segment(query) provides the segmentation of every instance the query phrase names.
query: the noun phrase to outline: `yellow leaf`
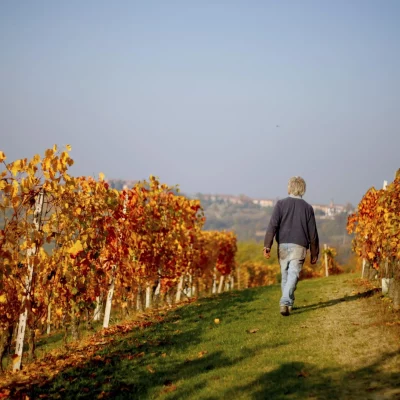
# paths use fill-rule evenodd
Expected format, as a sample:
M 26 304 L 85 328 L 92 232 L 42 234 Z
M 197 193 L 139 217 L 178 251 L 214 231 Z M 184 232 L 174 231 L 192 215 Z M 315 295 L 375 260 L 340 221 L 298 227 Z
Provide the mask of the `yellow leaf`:
M 99 173 L 99 180 L 102 181 L 103 181 L 105 176 L 104 173 L 100 172 L 102 173 Z
M 375 255 L 373 252 L 368 252 L 368 257 L 371 259 L 373 259 Z
M 57 145 L 54 145 L 53 147 L 53 151 L 54 153 L 57 152 Z
M 220 322 L 220 319 L 216 318 L 215 320 L 214 318 L 214 323 L 217 324 L 221 323 Z
M 0 303 L 6 303 L 7 301 L 6 295 L 5 294 L 1 294 L 3 295 L 0 295 Z
M 73 150 L 72 149 L 72 147 L 68 144 L 67 146 L 66 144 L 66 149 L 69 151 Z
M 41 160 L 41 159 L 40 155 L 36 154 L 32 159 L 32 161 L 31 161 L 34 165 L 38 164 Z
M 83 247 L 81 241 L 79 240 L 77 240 L 73 246 L 68 250 L 68 253 L 72 255 L 72 256 L 76 256 L 79 252 L 83 251 Z
M 5 156 L 4 152 L 0 151 L 0 162 L 3 162 L 6 158 L 6 154 Z
M 12 164 L 11 171 L 14 176 L 16 176 L 18 172 L 21 172 L 21 160 L 17 160 L 13 163 Z
M 58 316 L 62 316 L 63 312 L 62 314 L 62 308 L 58 308 L 57 310 L 56 308 L 56 313 Z
M 0 183 L 0 190 L 2 190 L 7 186 L 7 182 L 5 180 L 1 180 Z
M 52 157 L 54 153 L 53 149 L 47 149 L 45 152 L 45 157 L 48 158 Z

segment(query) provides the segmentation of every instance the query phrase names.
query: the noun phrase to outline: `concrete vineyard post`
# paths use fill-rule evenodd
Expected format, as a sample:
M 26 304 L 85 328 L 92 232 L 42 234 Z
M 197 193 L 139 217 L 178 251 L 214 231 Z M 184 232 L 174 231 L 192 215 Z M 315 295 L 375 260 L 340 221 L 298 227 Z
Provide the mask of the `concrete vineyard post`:
M 224 279 L 224 275 L 222 275 L 221 274 L 220 279 L 218 290 L 218 293 L 221 293 L 223 288 Z
M 146 294 L 145 305 L 145 309 L 151 308 L 151 303 L 152 289 L 150 283 L 147 283 L 146 288 Z
M 142 310 L 143 312 L 142 295 L 142 288 L 140 284 L 139 283 L 137 291 L 136 306 L 136 310 L 141 312 Z
M 104 313 L 103 328 L 108 328 L 109 324 L 111 310 L 113 293 L 114 293 L 115 279 L 114 275 L 115 271 L 115 265 L 113 269 L 113 274 L 111 280 L 110 286 L 108 292 L 106 302 L 105 312 Z
M 101 298 L 100 296 L 96 296 L 96 308 L 95 308 L 93 320 L 95 321 L 99 321 L 100 320 L 101 308 Z
M 16 342 L 16 347 L 15 354 L 18 356 L 14 359 L 13 366 L 13 371 L 19 370 L 21 367 L 22 356 L 26 325 L 28 313 L 27 307 L 25 305 L 24 311 L 20 314 L 18 326 L 18 330 Z M 28 249 L 27 253 L 28 269 L 28 275 L 26 279 L 26 296 L 22 300 L 22 304 L 24 304 L 25 300 L 29 300 L 33 274 L 33 269 L 34 269 L 32 257 L 36 254 L 37 250 L 36 244 L 32 248 Z M 35 206 L 33 222 L 35 230 L 39 230 L 41 222 L 41 218 L 43 210 L 44 198 L 44 192 L 42 188 L 37 196 L 35 200 Z
M 183 275 L 181 275 L 179 279 L 178 284 L 176 295 L 176 303 L 178 303 L 179 302 L 181 298 L 181 294 L 183 285 Z
M 213 294 L 217 293 L 217 289 L 216 276 L 216 267 L 214 267 L 213 275 L 212 288 L 212 294 Z
M 47 334 L 50 334 L 51 330 L 51 303 L 48 304 L 47 321 Z
M 112 300 L 114 291 L 115 281 L 115 275 L 117 266 L 113 266 L 111 282 L 110 281 L 110 286 L 108 292 L 106 302 L 105 312 L 104 313 L 103 328 L 108 328 L 111 310 L 112 304 Z M 128 199 L 128 194 L 125 194 L 124 202 L 123 207 L 123 212 L 124 216 L 126 214 L 126 210 Z

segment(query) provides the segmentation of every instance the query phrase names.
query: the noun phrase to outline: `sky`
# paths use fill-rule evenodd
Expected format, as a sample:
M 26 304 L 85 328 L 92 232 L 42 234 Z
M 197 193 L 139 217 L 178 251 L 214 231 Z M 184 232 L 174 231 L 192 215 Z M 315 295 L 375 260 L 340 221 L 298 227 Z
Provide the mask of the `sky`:
M 97 176 L 102 171 L 107 178 L 141 180 L 152 174 L 171 185 L 178 184 L 184 193 L 244 194 L 256 198 L 285 198 L 288 178 L 301 175 L 307 182 L 306 200 L 315 203 L 357 203 L 371 186 L 381 188 L 384 180 L 391 181 L 400 165 L 400 2 L 396 0 L 203 1 L 42 1 L 2 0 L 0 4 L 0 149 L 6 153 L 8 161 L 40 154 L 55 144 L 72 146 L 71 156 L 75 162 L 70 174 Z

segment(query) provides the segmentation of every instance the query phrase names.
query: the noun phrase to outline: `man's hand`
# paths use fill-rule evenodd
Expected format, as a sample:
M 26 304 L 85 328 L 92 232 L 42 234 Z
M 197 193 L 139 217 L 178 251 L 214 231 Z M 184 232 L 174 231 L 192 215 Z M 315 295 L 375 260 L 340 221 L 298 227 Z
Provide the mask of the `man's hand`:
M 270 257 L 270 249 L 265 247 L 264 246 L 263 253 L 264 257 L 267 259 L 271 258 Z
M 313 265 L 317 263 L 318 257 L 315 257 L 311 258 L 311 264 Z

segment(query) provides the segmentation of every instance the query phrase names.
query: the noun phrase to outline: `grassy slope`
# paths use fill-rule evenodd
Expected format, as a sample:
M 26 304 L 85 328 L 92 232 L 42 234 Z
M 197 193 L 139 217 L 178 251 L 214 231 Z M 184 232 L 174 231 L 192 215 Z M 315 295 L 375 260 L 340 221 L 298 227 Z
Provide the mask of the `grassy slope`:
M 279 287 L 273 286 L 228 293 L 196 302 L 167 313 L 163 322 L 117 337 L 113 344 L 101 350 L 98 358 L 61 373 L 51 382 L 41 387 L 32 386 L 28 393 L 32 398 L 44 393 L 54 398 L 204 399 L 332 399 L 361 399 L 400 398 L 400 362 L 399 325 L 386 325 L 385 321 L 397 318 L 377 295 L 367 296 L 354 292 L 351 275 L 300 281 L 297 293 L 296 308 L 290 317 L 283 317 L 278 313 Z M 214 322 L 215 318 L 221 319 L 219 325 Z M 254 334 L 246 331 L 258 329 Z

